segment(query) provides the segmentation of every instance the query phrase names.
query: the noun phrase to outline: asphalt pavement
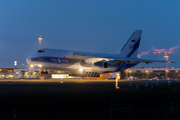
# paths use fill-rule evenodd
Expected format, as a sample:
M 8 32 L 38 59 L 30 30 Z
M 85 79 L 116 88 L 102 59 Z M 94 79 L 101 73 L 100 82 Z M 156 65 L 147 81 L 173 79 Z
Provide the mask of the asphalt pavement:
M 179 120 L 180 108 L 180 84 L 179 80 L 157 80 L 125 81 L 121 81 L 117 82 L 114 80 L 85 80 L 81 79 L 71 80 L 31 80 L 0 80 L 0 119 L 5 120 L 11 120 L 15 119 L 20 120 L 30 120 L 34 119 L 41 120 L 72 120 L 70 119 L 77 120 L 97 120 L 114 120 L 125 119 L 134 120 L 145 119 L 150 120 L 155 119 L 162 120 L 166 119 L 167 120 Z

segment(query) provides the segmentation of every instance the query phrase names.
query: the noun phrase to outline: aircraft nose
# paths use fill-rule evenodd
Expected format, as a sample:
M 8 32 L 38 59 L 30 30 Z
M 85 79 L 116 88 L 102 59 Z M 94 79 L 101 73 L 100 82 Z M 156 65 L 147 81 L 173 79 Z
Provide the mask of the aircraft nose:
M 31 62 L 31 56 L 30 56 L 28 57 L 27 57 L 26 61 L 29 65 Z

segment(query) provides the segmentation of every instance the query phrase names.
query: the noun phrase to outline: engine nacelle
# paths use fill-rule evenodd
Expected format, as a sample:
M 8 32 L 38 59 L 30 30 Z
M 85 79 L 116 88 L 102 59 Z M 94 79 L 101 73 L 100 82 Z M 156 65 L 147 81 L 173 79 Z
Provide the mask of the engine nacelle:
M 80 65 L 84 67 L 91 67 L 95 64 L 91 62 L 87 62 L 87 61 L 83 59 L 83 60 L 80 61 Z
M 108 63 L 106 62 L 104 62 L 103 65 L 104 68 L 107 68 L 108 67 Z
M 112 61 L 106 61 L 108 62 L 104 62 L 103 65 L 104 68 L 116 68 L 117 64 Z
M 109 68 L 116 68 L 117 66 L 117 64 L 113 61 L 100 61 L 93 64 L 98 67 Z

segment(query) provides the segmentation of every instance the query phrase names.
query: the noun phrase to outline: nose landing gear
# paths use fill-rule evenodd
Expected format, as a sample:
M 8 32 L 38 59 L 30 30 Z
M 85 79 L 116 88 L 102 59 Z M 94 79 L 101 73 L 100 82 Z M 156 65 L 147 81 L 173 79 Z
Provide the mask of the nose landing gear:
M 41 72 L 41 74 L 48 74 L 48 73 L 47 69 L 42 69 Z

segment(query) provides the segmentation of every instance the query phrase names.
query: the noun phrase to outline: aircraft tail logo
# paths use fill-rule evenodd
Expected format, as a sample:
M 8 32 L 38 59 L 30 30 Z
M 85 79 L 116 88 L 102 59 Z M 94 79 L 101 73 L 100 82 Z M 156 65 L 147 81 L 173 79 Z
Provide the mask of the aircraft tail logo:
M 136 30 L 131 36 L 126 43 L 119 53 L 119 55 L 125 56 L 128 57 L 137 57 L 138 50 L 141 38 L 141 36 L 142 30 Z

